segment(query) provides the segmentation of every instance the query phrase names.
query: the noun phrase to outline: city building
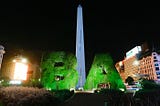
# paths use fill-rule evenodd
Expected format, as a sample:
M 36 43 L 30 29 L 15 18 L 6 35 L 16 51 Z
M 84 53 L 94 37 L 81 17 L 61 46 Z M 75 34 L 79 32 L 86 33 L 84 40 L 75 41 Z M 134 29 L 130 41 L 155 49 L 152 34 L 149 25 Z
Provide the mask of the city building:
M 123 81 L 124 81 L 124 83 L 127 78 L 128 77 L 130 76 L 131 77 L 135 80 L 137 80 L 137 75 L 139 72 L 139 61 L 138 59 L 141 52 L 142 51 L 141 46 L 137 46 L 135 47 L 126 53 L 126 55 L 124 59 L 125 60 L 123 60 L 119 62 L 117 62 L 115 66 L 119 73 Z
M 123 81 L 124 82 L 126 78 L 125 77 L 124 65 L 123 61 L 120 61 L 116 63 L 115 66 L 121 77 Z
M 3 58 L 4 52 L 5 54 L 4 48 L 1 44 L 0 47 L 0 68 L 1 70 L 1 66 Z
M 124 82 L 129 76 L 133 78 L 135 82 L 141 78 L 145 78 L 149 80 L 160 81 L 160 56 L 159 51 L 152 48 L 152 49 L 148 47 L 149 46 L 145 43 L 140 46 L 137 46 L 132 49 L 126 53 L 126 58 L 125 56 L 124 60 L 120 61 L 115 64 L 115 66 L 121 77 Z

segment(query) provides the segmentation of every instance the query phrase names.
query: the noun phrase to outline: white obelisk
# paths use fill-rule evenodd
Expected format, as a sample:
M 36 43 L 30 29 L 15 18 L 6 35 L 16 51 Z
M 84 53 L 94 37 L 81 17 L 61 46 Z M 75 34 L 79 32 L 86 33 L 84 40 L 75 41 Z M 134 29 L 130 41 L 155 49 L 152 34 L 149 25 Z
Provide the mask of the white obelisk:
M 82 6 L 79 4 L 77 8 L 77 23 L 76 38 L 76 51 L 77 65 L 77 69 L 79 76 L 79 78 L 78 83 L 76 87 L 77 89 L 82 88 L 83 88 L 84 85 L 86 80 L 85 65 L 85 59 L 84 44 L 84 39 L 83 24 L 83 19 L 82 10 Z

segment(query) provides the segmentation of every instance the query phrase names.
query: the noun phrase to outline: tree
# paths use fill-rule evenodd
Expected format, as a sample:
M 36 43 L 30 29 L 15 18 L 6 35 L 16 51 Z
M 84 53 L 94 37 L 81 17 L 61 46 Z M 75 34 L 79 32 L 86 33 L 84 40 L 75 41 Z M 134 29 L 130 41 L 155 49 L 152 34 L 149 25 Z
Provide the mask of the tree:
M 11 79 L 7 76 L 2 76 L 1 78 L 0 76 L 0 81 L 1 81 L 0 85 L 5 86 L 9 86 L 9 82 Z
M 129 75 L 125 81 L 127 83 L 129 84 L 127 85 L 133 85 L 134 83 L 134 79 L 130 76 Z
M 143 90 L 146 89 L 144 90 L 150 89 L 148 90 L 155 89 L 159 89 L 160 87 L 160 85 L 158 84 L 153 80 L 142 79 L 141 84 Z

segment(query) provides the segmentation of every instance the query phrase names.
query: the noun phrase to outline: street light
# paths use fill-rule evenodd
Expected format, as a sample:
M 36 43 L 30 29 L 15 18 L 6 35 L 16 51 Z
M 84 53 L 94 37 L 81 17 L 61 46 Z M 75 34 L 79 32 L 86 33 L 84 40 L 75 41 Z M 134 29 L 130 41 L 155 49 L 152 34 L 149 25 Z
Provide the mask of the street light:
M 137 60 L 136 59 L 133 63 L 134 66 L 139 66 L 139 61 Z

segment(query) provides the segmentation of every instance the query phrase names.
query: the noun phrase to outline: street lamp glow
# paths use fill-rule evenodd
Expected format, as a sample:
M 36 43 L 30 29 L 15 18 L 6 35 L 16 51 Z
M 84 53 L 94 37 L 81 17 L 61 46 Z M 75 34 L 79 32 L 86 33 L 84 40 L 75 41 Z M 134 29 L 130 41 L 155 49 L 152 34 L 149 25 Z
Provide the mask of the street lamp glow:
M 22 63 L 27 63 L 27 59 L 23 58 L 22 57 L 22 61 L 21 59 Z
M 133 65 L 138 66 L 139 65 L 139 61 L 135 60 L 133 63 Z
M 123 65 L 122 61 L 120 61 L 119 64 L 121 67 Z
M 15 58 L 13 61 L 14 62 L 16 62 Z

